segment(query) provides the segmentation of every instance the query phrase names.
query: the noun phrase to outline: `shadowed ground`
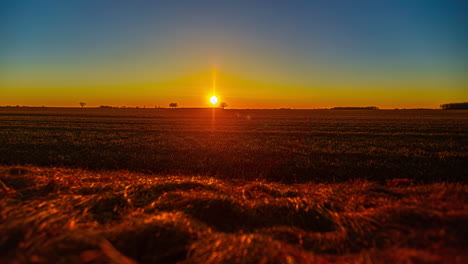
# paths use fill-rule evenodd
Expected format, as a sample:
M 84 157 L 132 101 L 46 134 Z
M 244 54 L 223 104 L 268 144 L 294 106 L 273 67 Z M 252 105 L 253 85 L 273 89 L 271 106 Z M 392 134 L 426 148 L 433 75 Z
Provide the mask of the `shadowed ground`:
M 145 173 L 179 175 L 204 175 L 228 179 L 261 179 L 286 183 L 325 182 L 329 183 L 359 179 L 378 181 L 397 178 L 408 178 L 419 182 L 466 181 L 465 175 L 468 170 L 468 111 L 418 110 L 244 110 L 180 109 L 71 109 L 49 108 L 0 108 L 0 163 L 5 165 L 30 164 L 41 166 L 85 168 L 91 170 L 126 170 Z
M 468 233 L 467 222 L 468 187 L 462 183 L 439 183 L 416 185 L 410 180 L 390 180 L 377 183 L 363 180 L 355 180 L 332 184 L 305 183 L 287 185 L 263 181 L 227 180 L 204 177 L 146 175 L 122 171 L 109 171 L 95 172 L 77 169 L 2 166 L 0 172 L 0 262 L 33 263 L 286 263 L 466 263 L 468 259 L 466 253 Z

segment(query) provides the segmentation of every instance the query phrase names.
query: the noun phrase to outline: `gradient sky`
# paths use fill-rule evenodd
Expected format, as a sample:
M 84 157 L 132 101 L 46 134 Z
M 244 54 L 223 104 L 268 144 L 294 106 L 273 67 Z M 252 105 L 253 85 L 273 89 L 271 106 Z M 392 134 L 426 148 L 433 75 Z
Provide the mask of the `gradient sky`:
M 234 108 L 273 108 L 280 107 L 307 108 L 375 105 L 383 108 L 404 107 L 437 107 L 442 103 L 468 101 L 468 31 L 467 27 L 468 1 L 460 0 L 316 0 L 247 0 L 243 1 L 203 0 L 132 1 L 108 0 L 2 0 L 0 6 L 0 105 L 77 106 L 82 100 L 90 106 L 106 105 L 123 106 L 164 106 L 177 101 L 181 107 L 206 106 L 212 93 L 213 75 L 216 75 L 216 94 Z

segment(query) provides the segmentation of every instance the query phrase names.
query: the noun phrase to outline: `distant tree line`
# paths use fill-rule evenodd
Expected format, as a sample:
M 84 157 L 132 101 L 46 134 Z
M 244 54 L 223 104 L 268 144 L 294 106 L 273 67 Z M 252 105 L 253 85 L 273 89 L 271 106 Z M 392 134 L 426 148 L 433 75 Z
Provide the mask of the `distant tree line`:
M 333 110 L 379 110 L 379 108 L 375 106 L 369 106 L 367 107 L 336 107 L 330 108 Z
M 120 106 L 101 105 L 97 108 L 106 108 L 104 109 L 113 108 L 124 108 L 122 109 L 129 108 L 133 108 L 140 109 L 139 105 L 134 107 Z M 228 105 L 226 102 L 220 102 L 218 106 L 220 108 L 224 109 L 229 106 Z M 18 105 L 14 106 L 7 105 L 5 106 L 0 106 L 2 108 L 22 107 L 30 107 L 28 106 L 22 106 Z M 177 102 L 172 102 L 174 103 L 170 103 L 169 106 L 171 108 L 175 108 L 179 107 L 179 106 Z M 85 102 L 79 102 L 80 107 L 83 108 L 88 104 Z M 159 105 L 155 105 L 156 110 L 162 107 Z M 142 107 L 146 109 L 146 105 Z M 46 106 L 41 106 L 44 107 Z
M 465 103 L 456 103 L 442 104 L 440 107 L 444 110 L 468 110 L 468 102 L 463 102 Z
M 13 106 L 9 105 L 4 105 L 6 106 L 0 106 L 2 108 L 28 108 L 32 106 L 21 105 L 17 105 Z

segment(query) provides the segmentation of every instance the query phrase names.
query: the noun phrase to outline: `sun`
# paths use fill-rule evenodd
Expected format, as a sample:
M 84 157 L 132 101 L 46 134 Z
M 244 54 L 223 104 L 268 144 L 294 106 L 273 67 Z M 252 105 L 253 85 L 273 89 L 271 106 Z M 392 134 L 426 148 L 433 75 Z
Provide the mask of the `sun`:
M 213 95 L 214 96 L 210 97 L 210 101 L 212 105 L 216 105 L 218 103 L 218 99 L 217 96 Z

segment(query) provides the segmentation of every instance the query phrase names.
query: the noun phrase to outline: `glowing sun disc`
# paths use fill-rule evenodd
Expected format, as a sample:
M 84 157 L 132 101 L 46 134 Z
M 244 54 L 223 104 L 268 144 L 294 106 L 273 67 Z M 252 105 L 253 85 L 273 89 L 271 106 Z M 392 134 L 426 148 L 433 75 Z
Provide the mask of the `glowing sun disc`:
M 217 105 L 218 100 L 219 99 L 215 96 L 212 96 L 210 99 L 211 104 L 215 105 L 216 103 Z

